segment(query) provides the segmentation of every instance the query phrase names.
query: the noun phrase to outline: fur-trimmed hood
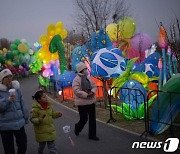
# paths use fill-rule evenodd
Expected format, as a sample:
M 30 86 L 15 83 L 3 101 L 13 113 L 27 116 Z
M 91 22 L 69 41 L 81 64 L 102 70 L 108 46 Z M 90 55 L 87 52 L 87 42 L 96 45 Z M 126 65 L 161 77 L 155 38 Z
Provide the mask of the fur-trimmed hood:
M 15 89 L 19 89 L 20 87 L 20 85 L 18 81 L 17 80 L 13 80 L 15 81 L 12 81 L 12 87 Z M 3 85 L 5 84 L 0 83 L 0 91 L 7 91 L 7 86 Z

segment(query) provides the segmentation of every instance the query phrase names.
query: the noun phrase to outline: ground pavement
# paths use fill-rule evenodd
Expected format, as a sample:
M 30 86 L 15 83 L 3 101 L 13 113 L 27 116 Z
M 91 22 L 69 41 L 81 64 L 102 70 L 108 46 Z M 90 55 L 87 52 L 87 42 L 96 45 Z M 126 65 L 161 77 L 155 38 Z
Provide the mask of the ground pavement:
M 133 141 L 151 141 L 140 137 L 134 134 L 129 133 L 120 129 L 116 128 L 101 122 L 97 122 L 97 135 L 100 139 L 100 141 L 93 141 L 88 139 L 88 126 L 87 124 L 78 137 L 74 135 L 73 128 L 74 130 L 74 125 L 78 120 L 78 113 L 71 110 L 63 106 L 58 102 L 54 102 L 54 109 L 59 110 L 64 114 L 61 118 L 55 120 L 55 124 L 57 132 L 56 146 L 57 146 L 58 153 L 63 154 L 120 154 L 118 153 L 125 154 L 135 154 L 133 153 L 140 154 L 159 154 L 164 153 L 163 148 L 159 149 L 131 149 Z M 38 82 L 36 76 L 33 75 L 24 79 L 20 80 L 21 88 L 25 101 L 29 110 L 31 109 L 32 101 L 33 103 L 32 96 L 38 88 Z M 29 124 L 25 126 L 27 132 L 28 142 L 27 154 L 36 154 L 37 152 L 38 144 L 35 140 L 33 126 L 30 121 Z M 64 134 L 62 127 L 68 125 L 72 128 L 69 134 Z M 1 139 L 0 141 L 0 154 L 4 154 Z M 76 146 L 72 146 L 69 139 L 70 135 Z M 44 153 L 48 153 L 47 146 Z

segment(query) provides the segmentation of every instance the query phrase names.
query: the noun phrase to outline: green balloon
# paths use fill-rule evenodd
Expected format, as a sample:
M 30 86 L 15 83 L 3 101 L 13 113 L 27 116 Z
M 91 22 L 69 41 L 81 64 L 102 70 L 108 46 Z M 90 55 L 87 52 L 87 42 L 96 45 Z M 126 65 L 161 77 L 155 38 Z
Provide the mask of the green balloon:
M 22 42 L 18 39 L 17 38 L 14 42 L 17 46 Z
M 17 67 L 21 64 L 20 63 L 18 60 L 14 60 L 13 63 L 14 66 Z
M 14 50 L 12 51 L 14 56 L 18 56 L 19 52 L 18 50 Z
M 40 75 L 38 77 L 40 85 L 45 86 L 46 86 L 46 83 L 44 78 Z
M 14 56 L 14 55 L 12 51 L 8 51 L 6 54 L 6 59 L 9 60 L 13 60 Z
M 16 44 L 11 44 L 10 46 L 11 50 L 17 50 L 18 48 Z
M 62 75 L 66 70 L 66 62 L 64 50 L 64 45 L 63 45 L 61 36 L 58 34 L 56 35 L 55 35 L 52 39 L 50 43 L 49 50 L 51 53 L 54 53 L 58 51 L 59 59 L 60 63 L 60 67 L 61 73 Z
M 21 54 L 19 54 L 18 57 L 20 63 L 22 63 L 23 55 Z
M 135 32 L 136 28 L 136 24 L 133 18 L 129 17 L 125 17 L 118 22 L 118 29 L 120 33 L 121 37 L 126 38 L 131 38 Z
M 5 59 L 4 55 L 0 55 L 0 62 L 1 64 L 5 64 Z

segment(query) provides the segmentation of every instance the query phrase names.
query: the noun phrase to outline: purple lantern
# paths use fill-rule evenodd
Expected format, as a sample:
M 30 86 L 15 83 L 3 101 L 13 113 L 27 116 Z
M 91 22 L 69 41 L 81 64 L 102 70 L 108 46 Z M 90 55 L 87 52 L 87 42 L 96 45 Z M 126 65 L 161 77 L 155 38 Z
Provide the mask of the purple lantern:
M 138 33 L 136 34 L 131 38 L 130 43 L 132 47 L 133 48 L 138 51 L 143 52 L 148 49 L 149 49 L 152 43 L 152 38 L 151 40 L 150 36 L 145 33 Z

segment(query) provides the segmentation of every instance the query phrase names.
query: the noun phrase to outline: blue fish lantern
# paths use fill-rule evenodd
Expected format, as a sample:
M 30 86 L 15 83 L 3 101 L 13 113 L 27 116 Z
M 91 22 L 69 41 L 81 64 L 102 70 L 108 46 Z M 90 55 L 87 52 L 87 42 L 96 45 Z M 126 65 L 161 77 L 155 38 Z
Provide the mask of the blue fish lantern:
M 122 51 L 117 48 L 115 48 L 111 46 L 112 47 L 103 48 L 98 51 L 93 55 L 93 59 L 91 67 L 92 67 L 91 74 L 93 76 L 98 76 L 106 78 L 115 78 L 117 77 L 125 71 L 126 67 L 126 61 L 122 56 Z

